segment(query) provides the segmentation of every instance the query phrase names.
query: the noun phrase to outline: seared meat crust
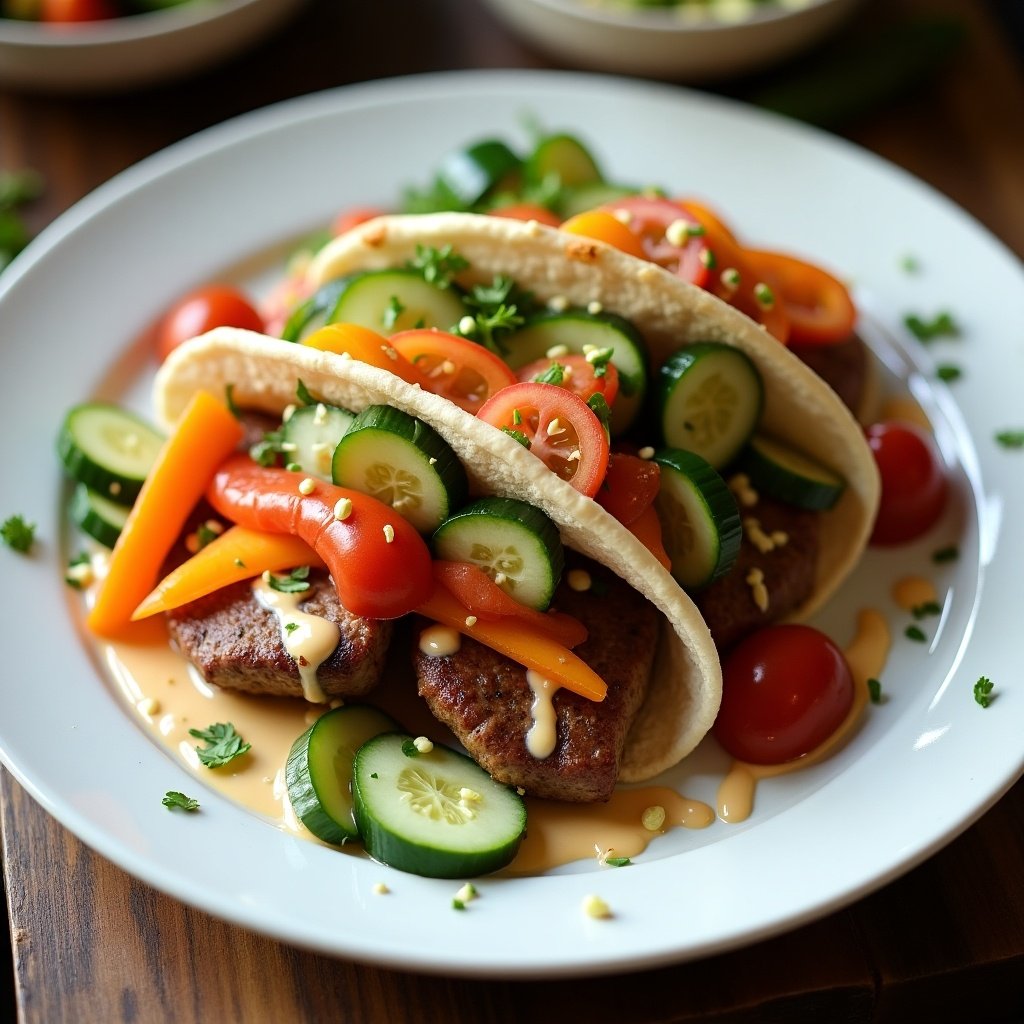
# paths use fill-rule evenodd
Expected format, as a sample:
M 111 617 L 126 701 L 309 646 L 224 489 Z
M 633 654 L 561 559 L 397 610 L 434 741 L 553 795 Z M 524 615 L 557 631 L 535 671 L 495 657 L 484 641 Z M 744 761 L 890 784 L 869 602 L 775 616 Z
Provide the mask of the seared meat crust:
M 167 620 L 172 639 L 208 682 L 224 688 L 264 695 L 303 696 L 298 666 L 283 646 L 278 618 L 258 602 L 248 582 L 240 582 L 168 613 Z M 340 606 L 335 589 L 326 573 L 310 573 L 310 587 L 299 606 L 300 610 L 338 623 L 341 639 L 333 652 L 320 666 L 316 677 L 327 696 L 361 696 L 373 688 L 380 676 L 393 630 L 391 622 L 356 617 Z
M 524 739 L 532 723 L 532 696 L 523 667 L 464 635 L 459 652 L 447 657 L 429 656 L 413 648 L 419 692 L 436 718 L 449 727 L 475 760 L 497 780 L 526 789 L 531 795 L 573 802 L 604 801 L 610 797 L 618 775 L 618 766 L 628 731 L 645 696 L 658 635 L 660 616 L 655 608 L 621 580 L 602 569 L 587 566 L 595 581 L 593 589 L 582 593 L 571 590 L 564 582 L 556 595 L 555 607 L 582 620 L 590 630 L 588 640 L 574 650 L 609 684 L 604 702 L 594 702 L 562 689 L 554 695 L 557 740 L 554 752 L 542 761 L 530 755 Z

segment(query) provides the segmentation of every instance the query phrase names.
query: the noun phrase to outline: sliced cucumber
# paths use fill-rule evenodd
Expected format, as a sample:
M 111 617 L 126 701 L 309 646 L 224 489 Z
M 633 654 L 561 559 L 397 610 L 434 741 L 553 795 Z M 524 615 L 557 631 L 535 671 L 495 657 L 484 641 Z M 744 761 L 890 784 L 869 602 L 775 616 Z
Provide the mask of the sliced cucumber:
M 507 350 L 505 359 L 514 370 L 546 355 L 554 346 L 565 346 L 570 352 L 583 353 L 585 348 L 612 349 L 611 360 L 619 374 L 619 393 L 614 402 L 611 415 L 611 431 L 614 436 L 622 434 L 633 424 L 642 408 L 647 388 L 647 359 L 645 345 L 639 333 L 626 319 L 613 314 L 570 310 L 565 312 L 543 313 L 529 319 L 524 326 L 504 339 Z
M 438 184 L 454 198 L 458 207 L 468 209 L 474 206 L 490 193 L 516 188 L 522 163 L 519 157 L 501 140 L 484 140 L 450 154 L 442 161 L 438 176 Z
M 573 186 L 603 182 L 603 176 L 593 155 L 576 137 L 566 134 L 557 134 L 542 138 L 525 162 L 524 170 L 527 180 L 534 183 L 541 183 L 555 175 L 561 186 Z
M 763 387 L 759 372 L 745 353 L 728 345 L 701 341 L 675 352 L 661 368 L 659 376 L 659 412 L 663 438 L 667 446 L 696 452 L 717 469 L 723 468 L 735 458 L 752 434 L 760 416 L 763 399 Z
M 162 447 L 165 439 L 147 423 L 120 407 L 105 403 L 85 403 L 72 408 L 65 418 L 58 436 L 58 452 L 67 471 L 73 478 L 105 496 L 125 504 L 133 503 Z
M 422 533 L 432 532 L 467 499 L 468 483 L 465 471 L 452 449 L 432 428 L 420 420 L 389 406 L 370 406 L 355 418 L 335 449 L 332 467 L 332 482 L 373 496 L 389 505 Z
M 357 414 L 338 407 L 319 403 L 296 408 L 283 424 L 281 432 L 287 463 L 299 466 L 303 471 L 328 481 L 332 480 L 333 455 L 338 444 L 355 419 Z
M 130 507 L 110 500 L 84 484 L 79 483 L 76 487 L 72 496 L 69 508 L 71 519 L 79 528 L 108 548 L 114 547 L 130 513 Z
M 490 873 L 507 865 L 514 858 L 526 827 L 526 811 L 522 800 L 514 791 L 498 783 L 468 757 L 445 747 L 436 746 L 427 753 L 414 753 L 412 737 L 391 732 L 371 740 L 357 750 L 353 772 L 353 795 L 356 822 L 368 853 L 376 860 L 403 871 L 434 878 L 468 878 Z
M 577 214 L 594 209 L 619 199 L 638 194 L 640 190 L 636 188 L 599 181 L 580 184 L 564 190 L 561 206 L 562 216 L 567 219 Z
M 372 707 L 354 704 L 339 707 L 322 715 L 294 742 L 286 762 L 285 777 L 289 800 L 295 813 L 309 831 L 325 842 L 340 844 L 359 838 L 353 807 L 351 788 L 354 758 L 357 750 L 370 739 L 383 733 L 396 731 L 399 727 L 388 715 Z
M 564 551 L 557 528 L 545 513 L 526 502 L 516 499 L 488 497 L 473 502 L 442 523 L 433 536 L 432 545 L 436 557 L 443 560 L 470 562 L 479 566 L 521 604 L 542 610 L 548 607 L 561 577 L 564 564 Z
M 339 297 L 348 285 L 348 278 L 339 278 L 325 283 L 311 296 L 299 305 L 289 316 L 282 331 L 283 341 L 297 342 L 332 321 L 331 316 Z
M 809 457 L 774 439 L 761 435 L 754 435 L 741 458 L 741 464 L 755 488 L 781 501 L 807 510 L 823 510 L 831 508 L 838 500 L 846 486 L 844 478 Z
M 362 272 L 349 278 L 347 286 L 340 294 L 328 318 L 328 323 L 354 323 L 388 335 L 404 330 L 421 327 L 451 330 L 467 311 L 458 289 L 440 287 L 425 280 L 419 271 L 412 269 L 388 269 Z
M 679 449 L 664 449 L 655 453 L 653 459 L 661 468 L 661 481 L 656 507 L 662 525 L 664 545 L 672 563 L 671 570 L 676 580 L 687 590 L 699 589 L 728 572 L 735 563 L 741 545 L 742 527 L 738 506 L 725 481 L 708 462 L 695 453 Z

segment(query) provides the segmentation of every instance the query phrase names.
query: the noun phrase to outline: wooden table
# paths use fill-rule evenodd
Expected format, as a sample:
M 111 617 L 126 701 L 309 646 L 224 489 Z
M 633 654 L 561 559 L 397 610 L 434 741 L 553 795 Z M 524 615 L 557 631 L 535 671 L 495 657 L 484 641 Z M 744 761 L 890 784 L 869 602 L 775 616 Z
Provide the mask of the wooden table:
M 1003 1021 L 1024 1017 L 1024 783 L 1020 783 L 959 839 L 908 875 L 841 912 L 771 941 L 701 962 L 646 973 L 573 982 L 488 982 L 430 978 L 365 967 L 303 952 L 228 925 L 158 894 L 94 854 L 43 812 L 5 772 L 0 771 L 3 855 L 14 971 L 0 974 L 0 1016 L 15 1006 L 23 1024 L 90 1021 L 504 1021 L 564 1019 L 594 1021 Z M 524 48 L 483 10 L 465 0 L 388 0 L 360 5 L 316 0 L 275 41 L 195 81 L 109 98 L 50 98 L 0 90 L 0 168 L 36 167 L 47 179 L 47 195 L 27 214 L 36 229 L 119 170 L 178 138 L 235 114 L 289 96 L 362 79 L 461 67 L 548 67 L 550 62 Z M 952 197 L 1017 252 L 1024 253 L 1024 60 L 997 14 L 1012 14 L 1010 3 L 961 3 L 956 0 L 877 0 L 866 8 L 864 25 L 920 13 L 957 15 L 969 28 L 968 42 L 934 80 L 836 126 L 836 130 L 909 170 Z M 729 92 L 745 99 L 776 79 L 771 76 L 728 85 Z

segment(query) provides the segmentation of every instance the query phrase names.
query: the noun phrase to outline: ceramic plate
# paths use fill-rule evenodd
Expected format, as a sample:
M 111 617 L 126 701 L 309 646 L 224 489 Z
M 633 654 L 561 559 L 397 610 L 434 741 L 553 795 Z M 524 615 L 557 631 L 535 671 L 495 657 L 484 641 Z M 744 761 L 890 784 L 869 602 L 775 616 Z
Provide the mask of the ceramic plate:
M 1024 353 L 1006 328 L 1024 321 L 1024 281 L 1019 262 L 959 209 L 906 174 L 836 139 L 728 102 L 667 87 L 586 75 L 500 72 L 396 79 L 319 94 L 246 116 L 182 142 L 110 181 L 53 224 L 0 279 L 0 394 L 10 435 L 2 515 L 20 512 L 39 525 L 33 557 L 1 551 L 4 579 L 0 633 L 7 660 L 0 687 L 0 750 L 5 764 L 41 804 L 93 848 L 149 884 L 220 917 L 306 947 L 381 964 L 453 974 L 551 976 L 654 966 L 735 947 L 798 925 L 856 899 L 926 858 L 982 814 L 1022 773 L 1024 706 L 1015 687 L 1019 659 L 1014 621 L 1024 554 L 1024 455 L 996 443 L 997 431 L 1020 427 Z M 96 393 L 140 401 L 153 367 L 151 354 L 134 340 L 159 311 L 186 289 L 219 276 L 279 266 L 281 246 L 352 203 L 390 204 L 408 183 L 425 183 L 442 153 L 485 134 L 525 144 L 524 119 L 586 137 L 615 179 L 660 185 L 714 202 L 751 242 L 812 256 L 853 282 L 886 382 L 910 390 L 933 421 L 956 493 L 945 519 L 922 541 L 897 551 L 871 552 L 820 621 L 845 644 L 859 608 L 876 607 L 890 624 L 894 644 L 882 678 L 886 702 L 872 707 L 852 740 L 822 765 L 761 784 L 753 814 L 745 823 L 669 832 L 627 869 L 607 869 L 587 860 L 541 877 L 488 879 L 466 913 L 451 911 L 452 883 L 403 875 L 295 837 L 208 790 L 139 726 L 82 636 L 77 596 L 62 583 L 69 547 L 63 509 L 68 494 L 52 450 L 57 426 L 67 407 Z M 943 614 L 924 622 L 924 643 L 903 637 L 910 618 L 890 597 L 888 582 L 908 573 L 928 576 L 940 591 Z M 707 745 L 665 781 L 712 804 L 725 761 Z M 923 347 L 903 327 L 904 313 L 931 316 L 948 308 L 961 326 L 961 337 Z M 170 789 L 200 792 L 203 812 L 189 817 L 163 808 L 160 797 Z M 579 908 L 588 893 L 598 893 L 615 911 L 610 920 L 588 919 Z M 973 685 L 981 675 L 993 679 L 996 699 L 986 710 L 974 702 Z M 936 364 L 962 364 L 964 377 L 949 388 L 935 380 Z M 931 552 L 954 541 L 959 560 L 936 566 Z M 375 882 L 386 881 L 392 894 L 374 895 Z

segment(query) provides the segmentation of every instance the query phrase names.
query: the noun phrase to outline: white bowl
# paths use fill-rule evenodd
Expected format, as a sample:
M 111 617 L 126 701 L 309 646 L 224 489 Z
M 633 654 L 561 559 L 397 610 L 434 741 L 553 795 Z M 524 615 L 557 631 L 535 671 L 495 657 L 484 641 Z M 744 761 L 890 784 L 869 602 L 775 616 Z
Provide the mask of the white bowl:
M 549 54 L 575 66 L 626 74 L 674 78 L 683 81 L 710 81 L 762 69 L 811 45 L 840 24 L 860 0 L 808 0 L 797 7 L 794 1 L 753 7 L 739 20 L 704 13 L 665 8 L 619 8 L 592 0 L 486 0 L 493 10 L 528 41 Z
M 161 82 L 201 70 L 243 49 L 281 24 L 305 0 L 210 0 L 109 20 L 58 26 L 0 18 L 0 84 L 55 92 L 82 91 L 112 91 Z

